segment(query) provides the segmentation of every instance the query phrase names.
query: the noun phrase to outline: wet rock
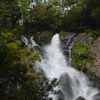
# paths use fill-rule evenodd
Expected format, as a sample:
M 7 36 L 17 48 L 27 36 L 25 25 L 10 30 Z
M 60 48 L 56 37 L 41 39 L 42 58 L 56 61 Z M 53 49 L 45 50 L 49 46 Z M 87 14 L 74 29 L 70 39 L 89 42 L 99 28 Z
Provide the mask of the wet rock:
M 73 38 L 77 36 L 77 33 L 73 32 L 74 33 L 70 32 L 67 34 L 66 33 L 65 39 L 75 39 Z
M 66 34 L 64 39 L 61 39 L 61 47 L 64 53 L 67 57 L 68 58 L 66 58 L 69 65 L 71 65 L 71 58 L 70 60 L 71 56 L 71 52 L 73 41 L 77 34 L 78 33 L 68 33 Z
M 74 39 L 77 34 L 75 33 L 67 33 L 65 37 L 65 39 L 61 39 L 61 41 L 63 49 L 66 49 L 70 46 Z
M 79 97 L 74 100 L 86 100 L 86 99 L 80 96 L 81 97 Z
M 64 74 L 60 77 L 60 84 L 63 84 L 61 86 L 58 86 L 63 89 L 60 91 L 60 94 L 59 94 L 58 100 L 66 100 L 66 97 L 68 100 L 72 100 L 72 98 L 74 97 L 74 93 L 73 93 L 73 90 L 72 90 L 71 83 L 72 82 L 70 76 L 67 73 Z M 66 91 L 66 92 L 63 92 L 63 91 Z M 62 91 L 62 90 L 64 90 Z
M 100 100 L 100 93 L 97 93 L 93 98 L 93 100 Z

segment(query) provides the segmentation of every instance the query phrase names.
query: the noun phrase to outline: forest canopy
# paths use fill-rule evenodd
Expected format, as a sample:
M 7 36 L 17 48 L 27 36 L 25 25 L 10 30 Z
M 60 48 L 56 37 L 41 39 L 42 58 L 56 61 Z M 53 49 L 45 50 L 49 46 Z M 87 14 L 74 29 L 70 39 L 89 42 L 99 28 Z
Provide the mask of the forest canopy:
M 20 0 L 1 0 L 0 7 L 0 13 L 1 15 L 3 11 L 4 12 L 1 23 L 0 24 L 0 30 L 3 31 L 16 31 L 12 29 L 14 29 L 18 30 L 19 29 L 24 30 L 24 32 L 35 33 L 39 31 L 49 30 L 66 31 L 80 31 L 78 32 L 84 31 L 88 29 L 98 29 L 99 31 L 100 23 L 99 25 L 100 21 L 100 9 L 99 4 L 100 6 L 100 1 L 98 0 L 59 0 Z

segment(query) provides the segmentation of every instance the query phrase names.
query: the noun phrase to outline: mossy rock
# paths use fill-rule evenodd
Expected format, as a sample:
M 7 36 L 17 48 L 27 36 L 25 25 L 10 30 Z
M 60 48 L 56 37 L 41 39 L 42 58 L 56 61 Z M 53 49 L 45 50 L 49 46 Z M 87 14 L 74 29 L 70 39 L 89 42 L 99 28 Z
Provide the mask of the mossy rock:
M 44 45 L 50 43 L 51 39 L 53 35 L 53 33 L 52 32 L 44 31 L 42 32 L 38 32 L 35 37 L 36 38 L 34 38 L 36 42 L 40 45 Z

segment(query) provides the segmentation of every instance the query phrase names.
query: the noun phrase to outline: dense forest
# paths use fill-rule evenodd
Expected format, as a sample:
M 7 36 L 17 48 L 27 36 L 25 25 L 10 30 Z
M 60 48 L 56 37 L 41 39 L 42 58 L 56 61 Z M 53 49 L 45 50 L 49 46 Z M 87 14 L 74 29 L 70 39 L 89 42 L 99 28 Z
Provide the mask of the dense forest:
M 0 100 L 45 100 L 49 99 L 47 97 L 49 93 L 55 94 L 59 92 L 53 90 L 53 87 L 56 87 L 58 84 L 57 79 L 55 79 L 51 80 L 45 77 L 43 77 L 43 73 L 40 72 L 36 73 L 30 73 L 31 68 L 32 68 L 37 60 L 41 60 L 39 57 L 38 52 L 34 52 L 35 48 L 30 47 L 30 48 L 23 46 L 22 41 L 18 38 L 22 35 L 35 35 L 36 37 L 36 41 L 41 44 L 44 44 L 44 41 L 48 42 L 48 38 L 52 37 L 53 34 L 57 32 L 59 33 L 66 32 L 78 32 L 76 33 L 87 32 L 85 33 L 91 32 L 91 37 L 96 38 L 100 36 L 100 0 L 0 0 L 0 87 L 1 85 L 0 94 Z M 47 36 L 47 40 L 43 39 Z

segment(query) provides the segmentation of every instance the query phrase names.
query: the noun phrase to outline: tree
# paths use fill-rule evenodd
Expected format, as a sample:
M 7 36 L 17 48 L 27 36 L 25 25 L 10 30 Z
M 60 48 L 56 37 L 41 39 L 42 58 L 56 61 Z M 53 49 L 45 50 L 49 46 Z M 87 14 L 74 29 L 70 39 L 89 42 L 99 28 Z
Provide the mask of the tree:
M 64 30 L 69 31 L 79 31 L 77 32 L 81 31 L 81 32 L 86 30 L 89 29 L 100 29 L 99 26 L 100 26 L 99 22 L 100 22 L 99 18 L 100 20 L 99 15 L 100 9 L 99 4 L 100 6 L 100 0 L 95 0 L 97 1 L 93 0 L 63 0 L 66 1 L 63 5 L 63 6 L 68 8 L 69 7 L 64 15 L 63 24 Z
M 20 23 L 24 21 L 24 20 L 28 18 L 29 3 L 25 0 L 13 0 L 15 1 L 11 0 L 1 0 L 0 3 L 0 9 L 3 9 L 4 10 L 4 14 L 0 24 L 0 31 L 9 31 L 13 30 L 16 26 L 20 25 Z
M 99 4 L 100 6 L 100 0 L 95 0 L 97 1 L 93 0 L 79 0 L 82 1 L 78 4 L 81 5 L 83 11 L 84 9 L 85 13 L 84 14 L 85 18 L 83 20 L 87 18 L 89 21 L 86 21 L 86 24 L 90 26 L 90 28 L 94 29 L 98 29 L 100 26 L 99 21 L 100 23 L 99 16 L 100 18 L 99 13 L 100 9 Z M 85 17 L 85 15 L 86 15 L 86 16 Z
M 1 87 L 0 92 L 0 96 L 1 100 L 14 100 L 12 99 L 16 98 L 16 100 L 32 100 L 34 98 L 38 98 L 34 100 L 39 100 L 40 97 L 40 100 L 46 100 L 45 96 L 47 95 L 48 98 L 48 93 L 52 92 L 53 94 L 54 92 L 53 87 L 57 86 L 58 82 L 57 83 L 56 79 L 50 81 L 50 80 L 42 76 L 44 74 L 40 72 L 36 73 L 30 73 L 30 71 L 37 60 L 41 60 L 40 59 L 37 52 L 34 52 L 34 48 L 27 48 L 21 47 L 21 42 L 17 40 L 15 36 L 13 34 L 9 33 L 0 33 L 0 63 L 1 61 L 0 68 L 0 85 Z
M 1 20 L 4 13 L 4 10 L 2 9 L 0 9 L 0 20 Z
M 30 22 L 26 21 L 24 25 L 25 25 L 26 28 L 31 27 L 38 31 L 40 31 L 54 29 L 58 28 L 61 24 L 61 20 L 62 18 L 61 14 L 58 10 L 58 7 L 57 6 L 53 6 L 53 4 L 51 3 L 46 4 L 48 3 L 43 3 L 39 2 L 35 5 L 33 5 L 33 8 L 31 8 L 29 16 Z

